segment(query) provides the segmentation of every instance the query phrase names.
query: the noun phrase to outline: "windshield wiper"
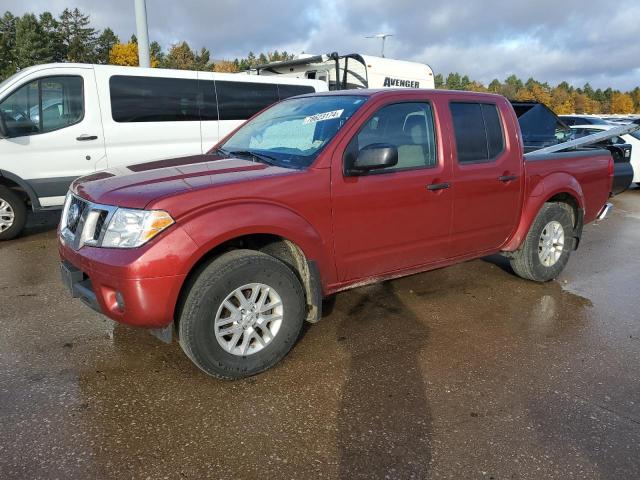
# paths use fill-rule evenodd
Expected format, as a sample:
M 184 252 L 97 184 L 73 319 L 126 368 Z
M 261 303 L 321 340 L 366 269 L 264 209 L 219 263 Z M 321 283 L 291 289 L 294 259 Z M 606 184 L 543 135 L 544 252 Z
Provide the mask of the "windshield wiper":
M 228 152 L 228 154 L 236 156 L 244 157 L 249 156 L 256 160 L 269 165 L 274 165 L 279 166 L 276 158 L 269 155 L 248 150 L 238 150 L 234 151 Z
M 213 151 L 220 154 L 225 157 L 229 157 L 231 156 L 230 152 L 227 151 L 221 148 L 217 148 Z

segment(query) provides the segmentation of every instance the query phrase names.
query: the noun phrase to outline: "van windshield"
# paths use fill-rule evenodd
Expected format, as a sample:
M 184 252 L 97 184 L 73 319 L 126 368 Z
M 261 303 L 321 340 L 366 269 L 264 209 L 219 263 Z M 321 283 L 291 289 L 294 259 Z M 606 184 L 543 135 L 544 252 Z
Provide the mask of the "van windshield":
M 311 165 L 324 146 L 328 144 L 338 131 L 368 98 L 364 96 L 350 95 L 337 95 L 335 96 L 317 96 L 297 98 L 286 100 L 266 110 L 248 122 L 242 127 L 217 150 L 221 153 L 232 156 L 246 156 L 261 161 L 289 168 L 305 168 Z

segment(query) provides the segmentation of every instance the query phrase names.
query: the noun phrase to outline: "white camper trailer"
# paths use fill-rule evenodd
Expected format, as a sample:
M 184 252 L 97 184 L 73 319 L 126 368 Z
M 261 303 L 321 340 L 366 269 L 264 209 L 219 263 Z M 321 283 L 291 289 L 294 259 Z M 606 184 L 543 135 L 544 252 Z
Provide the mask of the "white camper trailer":
M 304 79 L 314 79 L 326 82 L 330 90 L 369 88 L 401 87 L 410 88 L 435 88 L 433 70 L 427 65 L 421 63 L 357 54 L 340 55 L 336 52 L 330 54 L 313 56 L 304 54 L 293 60 L 271 63 L 258 66 L 248 73 L 259 75 L 280 75 Z

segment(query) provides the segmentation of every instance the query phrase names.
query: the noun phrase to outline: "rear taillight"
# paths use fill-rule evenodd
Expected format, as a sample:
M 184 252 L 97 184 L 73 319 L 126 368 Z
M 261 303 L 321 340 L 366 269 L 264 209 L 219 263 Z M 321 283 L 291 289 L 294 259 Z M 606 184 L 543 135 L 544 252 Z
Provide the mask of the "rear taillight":
M 614 163 L 613 158 L 610 158 L 609 161 L 608 167 L 608 171 L 609 177 L 614 177 Z

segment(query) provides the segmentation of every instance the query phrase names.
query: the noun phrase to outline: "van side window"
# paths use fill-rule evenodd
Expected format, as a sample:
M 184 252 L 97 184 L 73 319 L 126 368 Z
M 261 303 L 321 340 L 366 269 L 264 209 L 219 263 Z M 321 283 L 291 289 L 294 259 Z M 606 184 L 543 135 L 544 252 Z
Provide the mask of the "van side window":
M 450 106 L 454 127 L 458 160 L 460 164 L 486 162 L 494 160 L 504 149 L 504 140 L 500 118 L 496 104 L 460 102 L 452 102 Z
M 398 150 L 398 165 L 375 171 L 374 173 L 435 166 L 436 162 L 436 147 L 433 117 L 431 105 L 427 103 L 400 103 L 385 106 L 372 115 L 356 136 L 358 151 L 368 145 L 377 143 L 390 144 L 396 146 Z
M 199 121 L 198 90 L 198 80 L 190 79 L 151 77 L 135 76 L 114 76 L 109 79 L 112 117 L 114 121 L 123 123 L 134 122 Z
M 279 100 L 278 87 L 276 84 L 224 81 L 219 81 L 215 80 L 218 105 L 219 120 L 246 120 L 263 109 Z
M 314 88 L 310 86 L 300 85 L 296 85 L 278 84 L 278 88 L 279 98 L 281 100 L 294 96 L 306 94 L 315 92 Z
M 9 136 L 14 137 L 45 133 L 61 129 L 80 122 L 84 115 L 83 78 L 76 76 L 56 76 L 38 79 L 22 86 L 0 103 L 0 111 L 6 124 Z

